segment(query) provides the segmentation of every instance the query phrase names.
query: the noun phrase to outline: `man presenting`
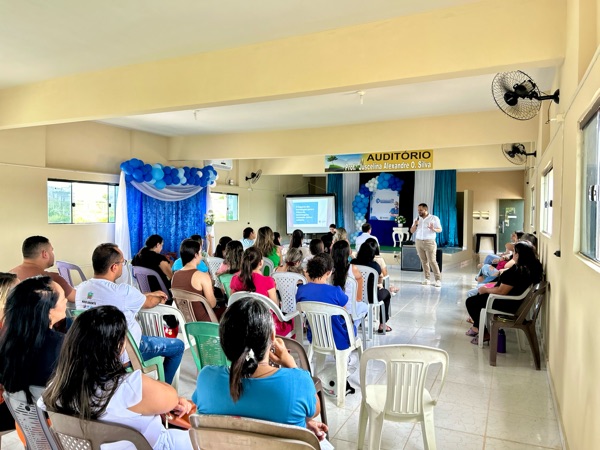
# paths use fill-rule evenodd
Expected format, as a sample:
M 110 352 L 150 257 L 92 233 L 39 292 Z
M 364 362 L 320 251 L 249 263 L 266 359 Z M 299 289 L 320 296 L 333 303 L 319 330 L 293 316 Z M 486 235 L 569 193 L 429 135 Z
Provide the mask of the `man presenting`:
M 141 308 L 151 308 L 167 299 L 166 293 L 159 291 L 143 294 L 138 290 L 127 284 L 116 284 L 115 280 L 121 276 L 125 261 L 122 253 L 115 244 L 107 243 L 98 245 L 92 254 L 92 263 L 94 271 L 94 277 L 80 284 L 77 288 L 76 303 L 77 309 L 88 309 L 98 306 L 110 305 L 118 308 L 123 312 L 127 320 L 129 330 L 138 346 L 144 360 L 159 356 L 164 356 L 164 365 L 165 381 L 171 384 L 181 361 L 184 351 L 184 343 L 179 339 L 175 339 L 142 335 L 141 327 L 136 320 L 135 316 Z
M 413 224 L 410 229 L 416 244 L 416 249 L 424 271 L 425 278 L 422 284 L 427 285 L 431 284 L 430 279 L 430 266 L 433 270 L 435 281 L 435 287 L 441 287 L 441 274 L 436 259 L 436 253 L 437 249 L 436 240 L 436 234 L 442 231 L 441 225 L 438 217 L 428 213 L 428 206 L 424 202 L 418 205 L 418 217 Z

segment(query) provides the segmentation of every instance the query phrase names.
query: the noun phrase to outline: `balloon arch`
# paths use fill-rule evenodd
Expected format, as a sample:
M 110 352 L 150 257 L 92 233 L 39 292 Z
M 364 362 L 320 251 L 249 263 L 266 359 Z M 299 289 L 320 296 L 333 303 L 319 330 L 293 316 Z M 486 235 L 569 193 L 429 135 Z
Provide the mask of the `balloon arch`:
M 358 230 L 351 234 L 351 241 L 354 242 L 357 236 L 360 234 L 362 225 L 366 222 L 366 215 L 371 194 L 378 189 L 390 189 L 397 192 L 401 191 L 404 183 L 404 181 L 389 173 L 382 173 L 371 179 L 366 183 L 361 186 L 352 203 L 355 221 L 355 228 Z

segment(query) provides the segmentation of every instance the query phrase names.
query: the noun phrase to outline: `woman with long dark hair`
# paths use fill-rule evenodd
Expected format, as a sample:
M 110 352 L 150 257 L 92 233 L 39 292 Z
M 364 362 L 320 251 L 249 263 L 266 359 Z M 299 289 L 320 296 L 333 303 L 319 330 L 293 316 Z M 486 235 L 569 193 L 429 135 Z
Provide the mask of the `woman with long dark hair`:
M 385 315 L 380 314 L 380 323 L 378 331 L 379 333 L 383 333 L 383 327 L 386 326 L 386 332 L 392 331 L 391 327 L 387 326 L 386 323 L 389 318 L 389 314 L 391 295 L 389 291 L 382 287 L 383 276 L 381 267 L 375 260 L 378 250 L 378 244 L 376 240 L 372 238 L 369 238 L 361 245 L 356 258 L 351 261 L 351 264 L 363 265 L 375 269 L 379 275 L 378 280 L 373 280 L 370 278 L 367 280 L 368 286 L 367 290 L 370 296 L 373 289 L 373 283 L 377 283 L 377 300 L 384 302 Z M 373 303 L 374 299 L 369 298 L 369 303 Z
M 222 258 L 223 259 L 224 258 L 225 250 L 227 244 L 232 241 L 232 238 L 228 236 L 224 236 L 219 239 L 219 240 L 214 252 L 214 257 Z
M 145 242 L 145 246 L 136 254 L 132 261 L 132 265 L 147 268 L 156 271 L 167 289 L 171 289 L 171 279 L 173 275 L 171 264 L 166 256 L 161 254 L 163 248 L 164 240 L 160 235 L 155 234 L 148 237 Z M 153 276 L 149 280 L 151 291 L 155 291 L 160 290 L 160 286 Z
M 217 275 L 224 273 L 234 274 L 240 271 L 243 252 L 244 252 L 243 245 L 240 241 L 231 241 L 226 244 L 224 255 L 224 260 L 220 267 L 219 267 L 217 271 Z
M 124 314 L 114 306 L 101 306 L 87 310 L 77 317 L 67 334 L 55 373 L 42 397 L 45 408 L 87 420 L 97 420 L 122 424 L 134 428 L 144 435 L 153 449 L 168 450 L 192 449 L 188 431 L 165 429 L 161 422 L 160 414 L 172 411 L 180 415 L 190 412 L 191 404 L 179 396 L 173 387 L 144 375 L 139 370 L 128 374 L 119 359 L 125 348 L 127 324 Z
M 240 300 L 231 305 L 223 316 L 219 327 L 220 343 L 226 356 L 232 363 L 230 368 L 223 366 L 205 366 L 198 376 L 196 390 L 192 397 L 198 408 L 198 413 L 242 416 L 299 426 L 306 426 L 322 438 L 327 430 L 325 425 L 310 420 L 319 414 L 320 406 L 312 378 L 308 372 L 297 368 L 294 360 L 288 352 L 282 340 L 277 338 L 269 310 L 258 300 L 249 297 Z
M 348 277 L 355 279 L 357 283 L 356 302 L 356 311 L 358 315 L 362 315 L 368 311 L 368 306 L 362 302 L 363 279 L 362 275 L 355 265 L 349 263 L 349 259 L 351 254 L 351 250 L 350 246 L 346 240 L 339 240 L 333 244 L 331 251 L 331 255 L 333 262 L 332 285 L 339 286 L 344 290 L 350 301 L 350 291 L 346 283 Z M 360 322 L 360 318 L 354 321 L 357 327 Z
M 489 294 L 519 296 L 531 285 L 539 282 L 542 277 L 543 269 L 537 257 L 535 248 L 529 241 L 520 241 L 514 244 L 513 266 L 501 274 L 495 286 L 491 287 L 481 286 L 477 295 L 467 298 L 466 305 L 469 314 L 473 321 L 473 326 L 466 332 L 466 336 L 472 336 L 471 344 L 478 344 L 479 322 L 480 312 L 486 305 Z M 523 301 L 505 300 L 494 300 L 494 308 L 509 313 L 515 313 Z M 489 341 L 489 335 L 486 330 L 484 336 L 484 341 Z
M 299 249 L 302 253 L 305 259 L 310 253 L 309 249 L 303 246 L 304 233 L 301 229 L 297 229 L 293 231 L 291 239 L 288 247 L 288 251 L 293 248 Z
M 65 318 L 67 300 L 61 287 L 48 276 L 39 276 L 24 280 L 11 290 L 7 298 L 4 313 L 4 321 L 0 334 L 0 382 L 6 391 L 12 393 L 24 391 L 29 402 L 34 401 L 30 391 L 30 386 L 45 386 L 55 367 L 63 343 L 64 335 L 52 329 L 54 325 Z
M 260 251 L 261 256 L 270 259 L 273 263 L 276 268 L 281 265 L 281 251 L 280 247 L 276 246 L 274 242 L 274 236 L 273 232 L 271 228 L 266 226 L 259 228 L 258 232 L 257 237 L 254 243 L 254 247 Z
M 241 271 L 232 278 L 230 286 L 232 293 L 239 291 L 244 291 L 255 292 L 263 295 L 269 298 L 275 305 L 279 306 L 279 300 L 277 296 L 275 281 L 270 277 L 262 275 L 262 270 L 263 264 L 262 255 L 256 247 L 250 247 L 243 252 Z M 276 328 L 277 335 L 284 336 L 288 335 L 293 328 L 293 320 L 289 322 L 280 322 L 273 312 L 273 318 Z

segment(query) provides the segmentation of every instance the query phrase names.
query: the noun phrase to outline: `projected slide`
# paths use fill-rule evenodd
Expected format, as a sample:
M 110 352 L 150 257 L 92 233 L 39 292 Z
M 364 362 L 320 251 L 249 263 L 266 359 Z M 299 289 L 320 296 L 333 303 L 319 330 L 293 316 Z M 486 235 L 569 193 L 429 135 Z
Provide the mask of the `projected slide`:
M 306 233 L 324 233 L 329 231 L 329 223 L 335 223 L 335 196 L 320 196 L 290 196 L 286 197 L 286 217 L 287 233 L 290 234 L 296 229 L 300 229 Z

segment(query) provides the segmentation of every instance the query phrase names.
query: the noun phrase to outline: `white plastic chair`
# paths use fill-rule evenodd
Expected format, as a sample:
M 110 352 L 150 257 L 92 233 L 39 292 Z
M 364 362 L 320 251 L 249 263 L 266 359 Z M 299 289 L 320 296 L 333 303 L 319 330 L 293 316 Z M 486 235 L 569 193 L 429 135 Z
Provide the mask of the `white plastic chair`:
M 520 301 L 526 298 L 533 286 L 528 287 L 521 295 L 517 296 L 500 295 L 496 294 L 490 294 L 487 300 L 486 307 L 482 309 L 480 313 L 479 326 L 478 344 L 480 348 L 483 348 L 485 331 L 485 327 L 491 330 L 490 326 L 491 320 L 495 314 L 500 314 L 508 316 L 514 316 L 514 314 L 499 310 L 493 308 L 493 302 L 498 299 Z M 520 351 L 525 351 L 522 347 L 519 330 L 516 329 L 518 343 Z
M 74 283 L 71 276 L 71 270 L 78 272 L 81 282 L 88 280 L 87 279 L 80 267 L 74 264 L 63 261 L 56 261 L 56 266 L 59 274 L 68 282 L 71 287 L 75 287 Z
M 5 391 L 3 395 L 10 412 L 22 431 L 27 443 L 27 450 L 59 450 L 60 448 L 48 426 L 45 414 L 37 405 L 37 401 L 43 392 L 45 388 L 37 386 L 31 386 L 30 389 L 33 399 L 33 404 L 28 404 L 25 392 L 21 391 L 14 393 L 9 393 Z
M 305 314 L 310 326 L 312 337 L 312 341 L 309 346 L 308 353 L 309 362 L 312 358 L 314 352 L 315 354 L 315 364 L 313 368 L 315 376 L 323 367 L 326 355 L 333 355 L 336 361 L 337 391 L 337 406 L 340 407 L 345 404 L 345 397 L 348 357 L 353 350 L 357 348 L 360 358 L 362 354 L 362 343 L 361 339 L 354 336 L 353 325 L 350 315 L 343 307 L 341 307 L 320 302 L 302 301 L 297 304 L 298 310 Z M 332 316 L 342 316 L 346 324 L 350 344 L 347 349 L 341 350 L 336 347 L 332 330 Z
M 373 321 L 379 311 L 381 311 L 381 316 L 385 317 L 385 307 L 383 301 L 378 301 L 377 292 L 377 286 L 379 278 L 378 272 L 374 269 L 370 267 L 362 265 L 354 265 L 360 272 L 363 277 L 363 282 L 362 301 L 369 305 L 367 322 L 368 332 L 368 338 L 369 340 L 373 339 L 374 328 Z M 373 285 L 371 294 L 373 303 L 369 303 L 369 293 L 368 289 L 369 283 L 369 276 L 373 277 Z M 386 335 L 386 327 L 383 327 L 383 334 Z
M 380 449 L 383 423 L 385 419 L 397 422 L 421 422 L 424 448 L 430 450 L 436 450 L 433 409 L 436 404 L 444 384 L 448 363 L 448 354 L 443 350 L 431 347 L 412 345 L 386 345 L 367 349 L 364 353 L 360 367 L 361 386 L 363 391 L 359 420 L 358 450 L 363 449 L 367 424 L 369 422 L 369 450 L 376 450 Z M 387 385 L 366 384 L 367 365 L 370 360 L 383 361 L 386 365 Z M 425 383 L 429 366 L 438 363 L 442 365 L 442 378 L 437 394 L 434 398 L 425 387 Z
M 222 284 L 218 278 L 216 274 L 217 274 L 218 269 L 224 261 L 224 259 L 216 257 L 206 257 L 205 259 L 211 278 L 213 281 L 213 285 L 217 288 L 222 289 Z
M 163 321 L 163 316 L 168 315 L 172 315 L 176 317 L 179 322 L 179 331 L 178 338 L 184 341 L 185 349 L 189 349 L 189 342 L 185 333 L 184 325 L 186 322 L 184 317 L 180 310 L 175 307 L 161 304 L 149 309 L 141 309 L 138 313 L 136 318 L 142 330 L 142 334 L 148 336 L 165 337 Z M 175 374 L 172 384 L 177 390 L 181 365 Z
M 361 320 L 361 325 L 363 345 L 367 344 L 366 343 L 365 318 L 368 317 L 368 312 L 361 315 L 358 314 L 357 309 L 357 301 L 356 299 L 357 295 L 358 285 L 357 281 L 353 278 L 347 277 L 346 282 L 346 287 L 345 292 L 349 293 L 348 295 L 350 307 L 350 313 L 353 321 L 357 320 Z
M 272 276 L 274 272 L 274 264 L 272 260 L 268 258 L 264 257 L 263 258 L 263 275 L 268 276 Z M 267 270 L 268 268 L 268 272 L 267 274 Z
M 296 295 L 298 287 L 298 283 L 306 284 L 307 280 L 303 275 L 291 272 L 276 272 L 272 274 L 272 276 L 276 283 L 276 289 L 279 294 L 281 301 L 281 309 L 284 314 L 288 314 L 296 312 Z M 301 315 L 295 322 L 295 328 L 296 340 L 302 344 L 303 338 L 303 321 Z
M 228 301 L 228 307 L 232 305 L 235 302 L 243 298 L 247 297 L 251 297 L 256 299 L 264 303 L 270 310 L 274 312 L 279 320 L 283 322 L 287 322 L 300 315 L 298 311 L 288 314 L 284 314 L 278 306 L 274 304 L 272 300 L 268 297 L 261 294 L 255 292 L 243 291 L 239 291 L 232 294 Z M 295 332 L 291 330 L 287 335 L 282 337 L 287 337 L 291 338 Z

